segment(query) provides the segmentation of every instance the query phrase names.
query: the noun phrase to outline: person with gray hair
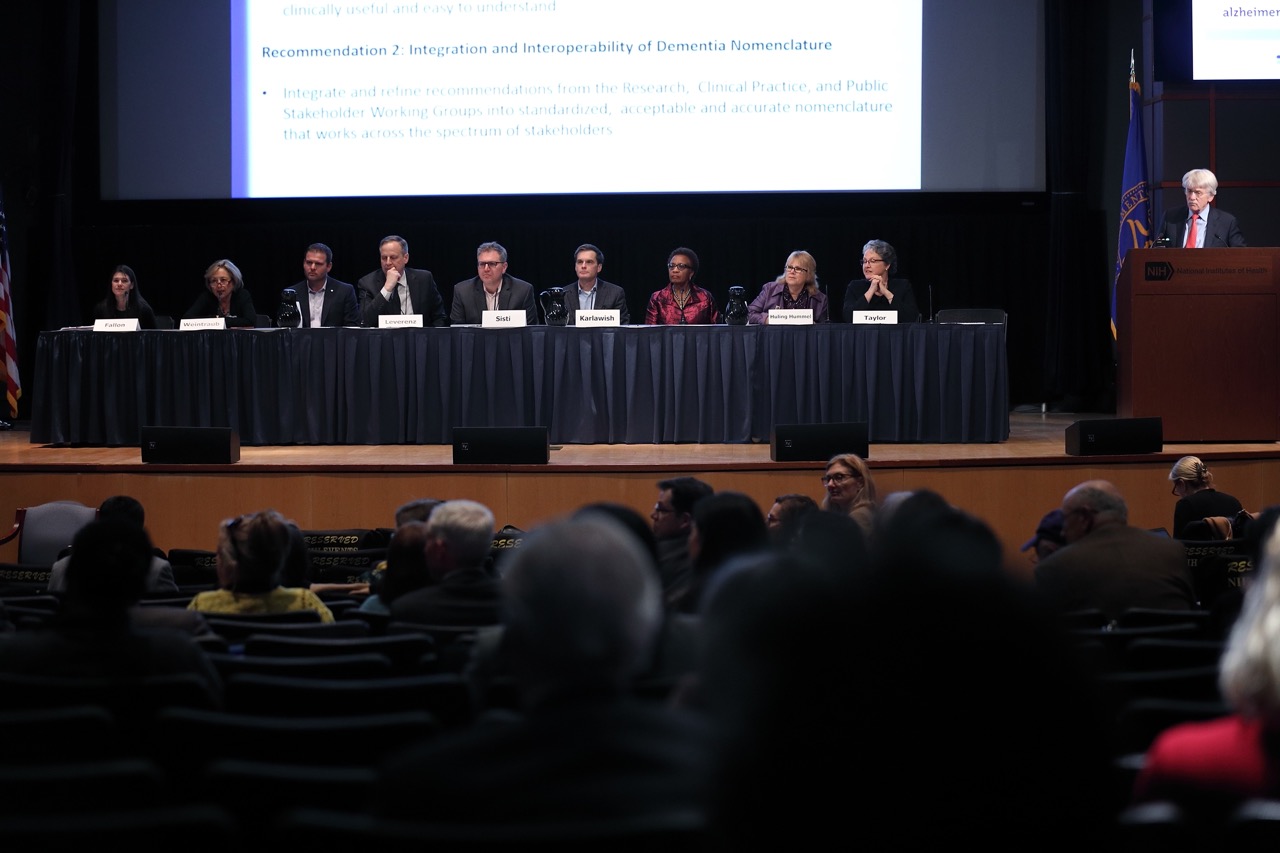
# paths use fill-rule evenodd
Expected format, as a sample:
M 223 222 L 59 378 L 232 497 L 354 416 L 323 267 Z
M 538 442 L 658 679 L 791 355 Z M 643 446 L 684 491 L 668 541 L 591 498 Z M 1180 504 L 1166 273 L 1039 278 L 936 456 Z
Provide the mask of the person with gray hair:
M 1246 243 L 1234 216 L 1211 205 L 1216 196 L 1218 182 L 1214 173 L 1206 169 L 1192 169 L 1183 176 L 1182 183 L 1187 204 L 1167 211 L 1160 228 L 1159 240 L 1174 248 L 1205 248 L 1244 247 Z
M 1038 592 L 1051 607 L 1062 612 L 1085 609 L 1098 609 L 1113 619 L 1130 608 L 1181 610 L 1194 609 L 1196 602 L 1183 544 L 1128 525 L 1128 507 L 1116 485 L 1103 480 L 1090 480 L 1076 486 L 1067 492 L 1062 502 L 1063 536 L 1067 545 L 1037 564 L 1034 575 Z
M 256 320 L 257 313 L 238 267 L 229 259 L 220 259 L 209 265 L 204 274 L 205 288 L 184 315 L 183 319 L 192 319 L 216 317 L 239 318 L 252 326 Z
M 629 698 L 627 687 L 651 656 L 662 621 L 661 594 L 652 559 L 636 538 L 611 518 L 592 514 L 537 529 L 509 562 L 503 611 L 505 638 L 524 713 L 518 720 L 483 725 L 428 741 L 384 766 L 373 803 L 387 816 L 408 820 L 495 824 L 623 820 L 673 814 L 697 814 L 702 799 L 707 739 L 700 721 L 681 712 Z
M 893 275 L 898 272 L 898 259 L 893 246 L 883 240 L 872 239 L 863 246 L 861 265 L 863 278 L 851 281 L 846 290 L 843 308 L 843 314 L 846 322 L 853 322 L 855 312 L 895 312 L 899 323 L 918 322 L 920 315 L 910 281 Z
M 424 553 L 428 572 L 434 581 L 433 585 L 404 594 L 390 604 L 391 620 L 434 626 L 475 627 L 496 624 L 499 620 L 501 584 L 486 568 L 485 563 L 492 549 L 495 526 L 494 516 L 488 508 L 474 501 L 456 500 L 444 502 L 433 510 L 426 524 Z
M 1243 507 L 1235 497 L 1215 490 L 1213 475 L 1200 458 L 1193 456 L 1183 456 L 1173 466 L 1168 477 L 1172 484 L 1172 494 L 1179 498 L 1175 507 L 1172 535 L 1176 538 L 1187 538 L 1187 528 L 1192 522 L 1214 517 L 1224 517 L 1232 521 Z
M 1258 580 L 1246 592 L 1243 612 L 1232 630 L 1221 664 L 1220 687 L 1234 714 L 1218 719 L 1177 725 L 1162 733 L 1151 745 L 1135 785 L 1134 797 L 1137 802 L 1172 801 L 1185 807 L 1227 809 L 1250 798 L 1276 798 L 1280 766 L 1280 755 L 1273 747 L 1280 732 L 1280 617 L 1280 528 L 1273 528 L 1266 542 Z
M 490 241 L 477 246 L 477 275 L 471 279 L 458 282 L 454 287 L 450 319 L 451 324 L 481 324 L 485 310 L 526 310 L 526 325 L 537 325 L 538 319 L 533 286 L 528 282 L 508 275 L 508 252 L 501 244 Z

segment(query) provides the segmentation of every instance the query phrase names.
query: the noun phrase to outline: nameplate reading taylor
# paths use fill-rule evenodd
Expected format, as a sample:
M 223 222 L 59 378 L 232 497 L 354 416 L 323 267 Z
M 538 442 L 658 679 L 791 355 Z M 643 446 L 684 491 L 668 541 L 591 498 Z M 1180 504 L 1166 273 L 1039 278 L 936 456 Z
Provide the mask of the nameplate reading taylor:
M 773 308 L 768 311 L 768 325 L 813 325 L 813 313 L 811 309 L 791 309 Z
M 896 311 L 887 312 L 881 311 L 854 311 L 852 317 L 853 324 L 896 324 L 898 319 Z
M 423 318 L 421 314 L 396 315 L 379 315 L 379 328 L 423 328 Z
M 97 332 L 137 332 L 140 328 L 140 322 L 138 318 L 131 318 L 127 319 L 96 319 L 92 329 Z
M 608 309 L 606 310 L 576 310 L 575 315 L 575 324 L 581 328 L 606 327 L 616 327 L 620 325 L 620 309 Z
M 521 309 L 512 309 L 514 310 L 482 311 L 482 328 L 514 328 L 527 326 L 527 316 L 525 311 Z
M 199 330 L 222 330 L 226 329 L 226 321 L 224 317 L 218 317 L 214 318 L 202 318 L 182 319 L 179 328 L 182 331 Z

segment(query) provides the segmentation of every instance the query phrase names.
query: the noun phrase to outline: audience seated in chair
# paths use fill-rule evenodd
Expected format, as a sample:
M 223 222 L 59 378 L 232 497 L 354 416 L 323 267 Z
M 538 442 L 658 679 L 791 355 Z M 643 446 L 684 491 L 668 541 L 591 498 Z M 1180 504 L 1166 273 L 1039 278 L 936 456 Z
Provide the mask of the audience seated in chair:
M 295 528 L 274 510 L 265 510 L 225 521 L 220 527 L 217 560 L 220 589 L 197 594 L 189 604 L 189 609 L 206 613 L 265 614 L 299 610 L 313 610 L 320 614 L 321 622 L 333 622 L 332 613 L 310 589 L 281 587 L 280 580 L 293 546 Z
M 429 586 L 433 581 L 426 562 L 427 526 L 423 521 L 408 521 L 396 528 L 388 548 L 385 568 L 375 573 L 375 580 L 372 586 L 377 590 L 359 606 L 361 611 L 385 614 L 390 614 L 390 604 L 407 593 Z
M 712 822 L 727 849 L 802 849 L 839 839 L 844 846 L 894 850 L 1019 849 L 1037 838 L 1055 849 L 1091 849 L 1110 820 L 1102 793 L 1108 768 L 1103 727 L 1092 710 L 1086 681 L 1035 603 L 1001 571 L 1001 544 L 984 524 L 951 508 L 929 503 L 917 509 L 906 505 L 872 542 L 872 562 L 861 571 L 815 564 L 796 553 L 760 555 L 730 574 L 706 604 L 702 695 L 718 735 Z
M 1280 531 L 1273 528 L 1266 544 L 1260 580 L 1254 583 L 1246 594 L 1244 609 L 1233 629 L 1221 665 L 1220 685 L 1235 714 L 1216 720 L 1178 725 L 1159 736 L 1151 747 L 1135 787 L 1136 801 L 1171 800 L 1201 818 L 1223 818 L 1232 808 L 1251 798 L 1280 798 L 1280 655 Z
M 145 529 L 145 510 L 140 502 L 129 496 L 120 495 L 108 498 L 98 507 L 98 520 L 132 525 L 141 529 Z M 170 564 L 160 551 L 155 550 L 152 555 L 149 572 L 146 581 L 145 593 L 176 593 L 178 589 Z M 49 592 L 63 592 L 66 588 L 66 570 L 70 560 L 70 555 L 58 559 L 52 566 L 48 588 Z
M 153 550 L 148 535 L 137 525 L 108 520 L 90 523 L 77 534 L 66 574 L 67 587 L 62 609 L 45 630 L 33 633 L 16 633 L 0 639 L 0 672 L 63 677 L 122 678 L 191 673 L 203 679 L 214 697 L 221 694 L 221 685 L 215 669 L 188 633 L 139 626 L 131 619 L 130 610 L 142 594 L 150 569 Z
M 489 509 L 473 501 L 448 501 L 434 510 L 426 524 L 424 552 L 428 571 L 435 583 L 400 596 L 390 605 L 392 621 L 458 627 L 476 627 L 498 623 L 501 594 L 501 583 L 486 571 L 484 565 L 491 549 L 494 535 L 494 518 Z
M 700 802 L 705 738 L 696 720 L 660 706 L 647 706 L 625 696 L 628 683 L 650 657 L 662 618 L 659 582 L 649 556 L 632 536 L 612 521 L 600 517 L 562 522 L 537 530 L 513 557 L 505 577 L 503 620 L 525 717 L 516 721 L 490 722 L 419 745 L 384 766 L 374 804 L 382 815 L 404 819 L 470 824 L 490 824 L 633 818 L 696 809 Z

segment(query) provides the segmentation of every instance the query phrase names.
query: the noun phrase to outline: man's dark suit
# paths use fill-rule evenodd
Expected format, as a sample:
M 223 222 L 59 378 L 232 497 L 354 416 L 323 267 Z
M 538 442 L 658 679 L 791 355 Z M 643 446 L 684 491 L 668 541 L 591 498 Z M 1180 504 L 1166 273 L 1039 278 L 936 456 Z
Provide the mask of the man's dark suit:
M 448 325 L 443 306 L 443 302 L 431 272 L 422 269 L 406 268 L 404 272 L 404 282 L 408 288 L 413 313 L 422 315 L 424 326 L 444 326 Z M 377 327 L 379 315 L 397 315 L 401 313 L 398 292 L 393 294 L 389 299 L 384 299 L 381 292 L 386 282 L 386 273 L 379 269 L 359 279 L 360 298 L 364 302 L 361 312 L 362 326 Z
M 481 324 L 483 311 L 487 310 L 487 304 L 481 280 L 478 276 L 458 283 L 454 286 L 450 319 L 452 324 Z M 527 325 L 539 324 L 532 284 L 504 273 L 498 302 L 500 310 L 526 309 Z
M 1052 554 L 1036 566 L 1035 575 L 1037 590 L 1052 608 L 1062 612 L 1085 609 L 1098 609 L 1114 619 L 1125 610 L 1136 607 L 1169 610 L 1187 610 L 1194 607 L 1195 599 L 1184 547 L 1180 542 L 1126 525 L 1112 524 L 1092 530 L 1082 538 Z
M 359 308 L 354 286 L 329 277 L 326 281 L 323 304 L 321 312 L 321 325 L 325 327 L 346 326 L 359 326 L 361 321 Z M 302 317 L 302 327 L 307 328 L 311 326 L 309 294 L 309 283 L 305 280 L 297 284 L 293 288 L 298 295 L 298 307 Z
M 474 627 L 497 624 L 500 620 L 501 583 L 479 568 L 458 569 L 447 575 L 437 584 L 409 592 L 396 598 L 390 607 L 392 621 L 459 627 Z
M 625 292 L 621 287 L 603 280 L 597 279 L 595 287 L 595 297 L 594 310 L 607 310 L 618 309 L 620 313 L 620 325 L 630 325 L 629 312 Z M 569 318 L 568 323 L 573 326 L 576 322 L 575 312 L 580 310 L 578 281 L 565 286 L 565 305 Z
M 1209 212 L 1203 248 L 1243 247 L 1247 245 L 1233 215 L 1214 207 Z M 1189 218 L 1189 210 L 1185 206 L 1166 211 L 1158 237 L 1169 237 L 1172 248 L 1179 248 L 1185 246 L 1187 225 Z

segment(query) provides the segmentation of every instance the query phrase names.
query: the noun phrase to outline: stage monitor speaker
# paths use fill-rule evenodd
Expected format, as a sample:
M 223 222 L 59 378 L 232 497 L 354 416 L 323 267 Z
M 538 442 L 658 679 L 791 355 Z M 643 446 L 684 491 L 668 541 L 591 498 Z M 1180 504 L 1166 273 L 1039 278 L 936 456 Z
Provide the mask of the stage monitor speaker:
M 1124 418 L 1076 421 L 1067 428 L 1065 434 L 1066 454 L 1076 456 L 1157 453 L 1163 450 L 1162 418 L 1157 417 L 1147 418 Z
M 228 427 L 195 427 L 145 426 L 142 429 L 141 456 L 143 463 L 176 464 L 230 464 L 240 461 L 240 441 L 238 432 Z
M 868 436 L 868 427 L 867 423 L 847 422 L 845 423 L 775 425 L 771 435 L 770 449 L 772 461 L 826 461 L 839 454 L 854 453 L 865 459 L 869 457 Z
M 548 428 L 544 426 L 527 427 L 455 427 L 452 432 L 454 464 L 547 464 L 549 460 L 549 447 Z

